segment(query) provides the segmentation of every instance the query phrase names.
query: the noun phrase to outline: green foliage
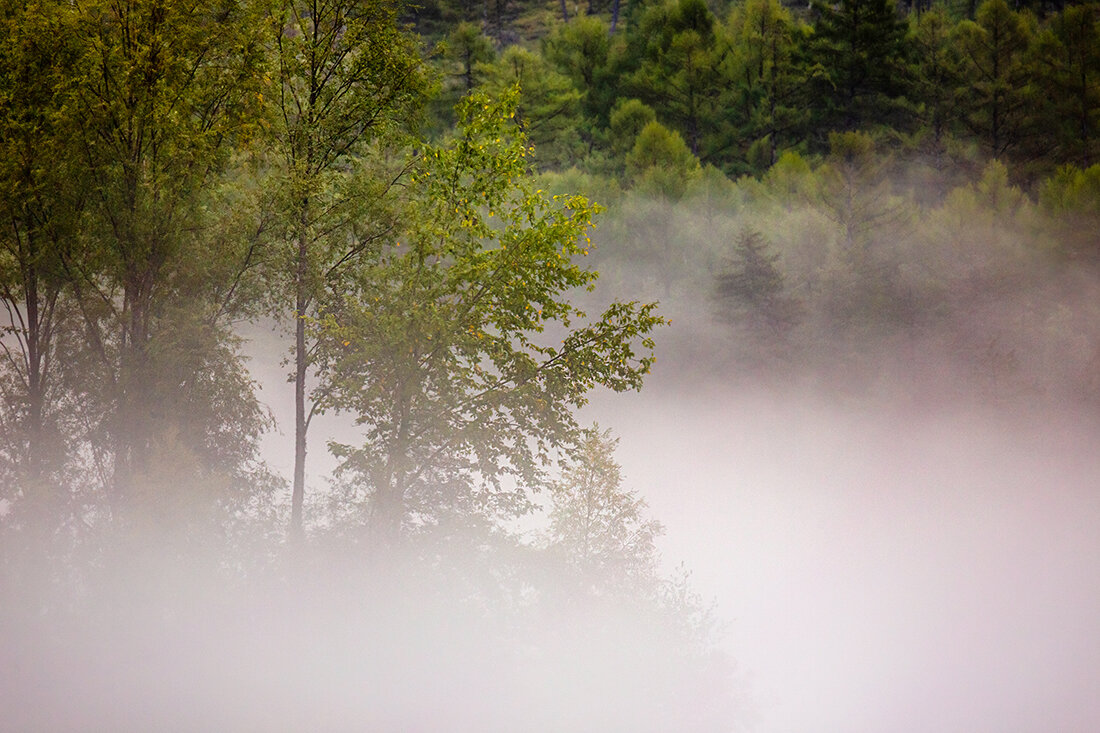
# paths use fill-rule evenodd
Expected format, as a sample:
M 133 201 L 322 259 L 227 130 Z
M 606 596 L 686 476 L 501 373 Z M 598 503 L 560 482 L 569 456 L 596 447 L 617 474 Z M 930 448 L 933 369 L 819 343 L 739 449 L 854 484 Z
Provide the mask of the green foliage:
M 388 0 L 372 0 L 368 3 L 349 0 L 326 4 L 312 0 L 284 0 L 276 4 L 268 21 L 276 52 L 279 126 L 274 130 L 281 153 L 286 157 L 294 175 L 308 178 L 326 172 L 364 143 L 407 121 L 426 90 L 416 39 L 395 25 L 396 6 Z
M 80 171 L 72 165 L 64 121 L 65 87 L 79 52 L 72 35 L 71 18 L 56 8 L 7 4 L 2 11 L 3 34 L 0 49 L 0 174 L 0 212 L 6 225 L 0 229 L 0 297 L 6 316 L 0 323 L 0 484 L 0 498 L 40 503 L 47 511 L 65 505 L 58 487 L 72 456 L 66 442 L 56 371 L 58 332 L 66 326 L 62 251 L 75 235 L 81 204 L 78 186 Z
M 546 534 L 547 549 L 565 559 L 582 581 L 596 593 L 605 594 L 626 589 L 653 589 L 657 568 L 656 539 L 664 532 L 660 522 L 645 517 L 646 502 L 633 491 L 623 489 L 620 466 L 614 461 L 614 451 L 618 443 L 609 431 L 599 431 L 598 426 L 584 431 L 560 478 L 551 487 L 550 525 Z
M 312 366 L 305 322 L 328 291 L 343 289 L 342 276 L 359 258 L 374 253 L 376 240 L 393 227 L 389 195 L 403 172 L 389 165 L 384 154 L 388 146 L 399 144 L 425 97 L 426 81 L 416 39 L 396 25 L 397 6 L 388 0 L 322 2 L 318 0 L 282 0 L 271 7 L 267 20 L 277 67 L 274 118 L 269 139 L 275 159 L 267 172 L 270 182 L 270 222 L 258 227 L 270 230 L 274 254 L 267 272 L 272 288 L 271 310 L 278 314 L 292 314 L 295 422 L 294 481 L 291 519 L 292 531 L 301 535 L 305 484 L 306 434 L 317 403 L 307 406 L 306 380 Z
M 750 170 L 761 174 L 775 163 L 781 150 L 797 142 L 804 133 L 806 118 L 804 99 L 806 76 L 801 67 L 798 51 L 799 45 L 805 42 L 806 29 L 796 24 L 789 11 L 776 0 L 750 0 L 732 11 L 728 23 L 731 49 L 733 55 L 731 76 L 733 96 L 728 106 L 739 111 L 739 118 L 734 121 L 734 132 Z
M 970 272 L 972 281 L 965 286 L 969 289 L 985 285 L 992 290 L 1003 287 L 1002 281 L 1031 266 L 1034 249 L 1027 245 L 1024 233 L 1032 230 L 1035 212 L 1030 198 L 1010 182 L 1008 166 L 994 159 L 988 163 L 977 180 L 952 190 L 947 196 L 941 209 L 935 213 L 935 220 L 941 220 L 943 244 L 955 248 L 955 266 L 959 272 Z
M 1086 165 L 1096 160 L 1100 152 L 1098 133 L 1100 129 L 1100 12 L 1094 3 L 1067 7 L 1051 20 L 1034 45 L 1035 83 L 1043 92 L 1037 100 L 1041 108 L 1040 141 L 1038 146 L 1041 154 L 1055 161 Z
M 1058 232 L 1062 248 L 1069 256 L 1094 258 L 1100 255 L 1100 184 L 1100 165 L 1094 165 L 1084 170 L 1071 166 L 1064 166 L 1041 185 L 1039 196 L 1040 207 L 1047 216 L 1051 228 Z
M 1071 166 L 1064 166 L 1041 186 L 1039 200 L 1043 208 L 1052 214 L 1100 213 L 1100 165 L 1095 165 L 1083 170 Z
M 699 163 L 679 134 L 654 121 L 646 124 L 639 134 L 631 151 L 626 158 L 627 174 L 640 190 L 675 201 L 683 196 L 691 182 L 699 176 L 701 168 Z
M 374 537 L 390 543 L 401 531 L 445 520 L 519 514 L 531 507 L 523 490 L 545 484 L 544 468 L 554 446 L 573 441 L 577 429 L 572 412 L 598 384 L 617 390 L 637 389 L 653 358 L 634 352 L 653 348 L 648 335 L 661 321 L 650 305 L 613 303 L 598 320 L 589 321 L 565 299 L 570 290 L 588 287 L 597 276 L 573 261 L 587 253 L 588 233 L 595 208 L 580 196 L 548 198 L 530 185 L 527 143 L 511 122 L 516 101 L 514 92 L 498 104 L 478 94 L 463 102 L 461 135 L 447 147 L 424 150 L 413 179 L 420 193 L 410 204 L 403 228 L 375 263 L 359 269 L 351 290 L 328 306 L 317 327 L 325 407 L 351 412 L 365 431 L 362 445 L 334 445 L 344 475 L 367 502 L 367 522 Z
M 433 138 L 443 135 L 455 125 L 454 107 L 462 97 L 483 84 L 487 78 L 490 66 L 497 56 L 493 42 L 483 33 L 479 24 L 471 22 L 462 22 L 452 29 L 437 48 L 433 59 L 440 78 L 440 88 L 438 94 L 432 96 L 427 105 L 428 109 L 425 132 Z
M 510 46 L 501 56 L 490 72 L 490 78 L 484 89 L 494 96 L 501 97 L 514 87 L 519 87 L 520 93 L 516 116 L 534 150 L 537 162 L 543 168 L 563 168 L 578 157 L 583 145 L 580 133 L 582 93 L 575 88 L 567 77 L 553 69 L 542 56 L 517 46 Z
M 228 321 L 244 312 L 237 299 L 247 246 L 222 231 L 225 170 L 248 150 L 258 129 L 263 51 L 254 10 L 250 5 L 164 2 L 6 4 L 2 8 L 0 123 L 3 152 L 0 176 L 5 227 L 0 237 L 0 294 L 10 321 L 4 332 L 0 373 L 0 467 L 6 498 L 17 498 L 14 524 L 48 539 L 59 554 L 110 521 L 119 527 L 211 537 L 231 502 L 267 476 L 255 460 L 258 436 L 269 425 L 228 330 Z
M 627 55 L 621 62 L 629 69 L 626 86 L 630 93 L 653 107 L 660 119 L 680 132 L 694 155 L 706 160 L 711 145 L 707 139 L 719 114 L 721 89 L 724 83 L 721 71 L 725 50 L 719 39 L 717 21 L 702 0 L 670 0 L 648 7 L 637 26 L 629 31 Z
M 463 93 L 470 93 L 480 82 L 479 77 L 480 65 L 489 63 L 495 58 L 495 51 L 489 39 L 481 33 L 479 26 L 469 22 L 462 22 L 447 36 L 444 56 L 453 63 L 457 70 L 456 76 L 460 82 L 460 87 Z
M 978 9 L 976 22 L 965 21 L 956 26 L 954 42 L 961 57 L 961 71 L 966 84 L 959 90 L 966 125 L 978 139 L 989 156 L 1000 157 L 1020 147 L 1028 131 L 1035 93 L 1025 61 L 1032 31 L 1025 17 L 1011 10 L 1003 0 L 985 0 Z
M 814 89 L 818 99 L 817 122 L 820 130 L 857 130 L 883 123 L 901 127 L 906 123 L 910 52 L 906 40 L 907 26 L 897 13 L 894 0 L 843 0 L 836 8 L 826 3 L 813 3 L 817 16 L 813 34 L 808 41 Z
M 80 59 L 66 86 L 66 124 L 76 158 L 84 165 L 87 202 L 77 246 L 66 254 L 69 283 L 83 321 L 88 355 L 80 391 L 84 398 L 92 454 L 102 459 L 103 479 L 111 488 L 112 510 L 137 521 L 159 514 L 164 496 L 144 490 L 154 460 L 171 443 L 173 456 L 185 462 L 192 477 L 203 475 L 221 461 L 202 435 L 181 428 L 191 414 L 202 414 L 204 401 L 219 397 L 191 389 L 192 383 L 172 373 L 172 365 L 219 360 L 223 376 L 244 370 L 238 359 L 216 349 L 225 342 L 226 319 L 234 310 L 225 297 L 229 283 L 202 275 L 235 270 L 210 266 L 238 258 L 241 250 L 212 233 L 209 207 L 234 147 L 247 145 L 259 111 L 262 46 L 251 7 L 218 3 L 96 2 L 66 9 L 74 15 Z M 243 435 L 261 430 L 254 396 L 246 390 L 224 407 Z M 177 338 L 182 331 L 202 336 L 184 346 Z M 184 405 L 186 410 L 165 413 L 166 405 Z M 189 350 L 200 342 L 204 348 L 200 354 Z
M 923 125 L 930 130 L 935 141 L 940 141 L 954 126 L 960 115 L 959 106 L 962 102 L 957 90 L 961 84 L 958 54 L 953 45 L 952 36 L 952 23 L 943 7 L 935 7 L 921 14 L 916 23 L 912 37 L 915 60 L 913 95 L 913 101 L 920 105 L 918 113 Z
M 606 109 L 610 102 L 606 98 L 606 91 L 609 87 L 607 75 L 610 47 L 610 39 L 607 25 L 600 19 L 591 15 L 574 17 L 570 22 L 557 27 L 542 40 L 542 55 L 561 73 L 568 77 L 574 86 L 583 96 L 582 107 L 587 118 L 595 122 L 606 117 Z
M 656 114 L 652 108 L 636 99 L 619 99 L 611 113 L 609 127 L 611 138 L 611 147 L 616 156 L 624 157 L 632 150 L 641 131 L 650 123 L 656 122 Z
M 781 339 L 800 319 L 799 304 L 786 293 L 785 279 L 777 264 L 779 256 L 769 250 L 769 244 L 761 232 L 746 227 L 737 235 L 728 269 L 716 277 L 714 293 L 719 319 L 736 328 L 744 328 L 751 336 L 764 341 Z
M 877 154 L 874 140 L 864 133 L 852 132 L 830 133 L 830 155 L 820 172 L 822 183 L 819 194 L 827 215 L 841 228 L 841 242 L 843 251 L 853 258 L 856 266 L 864 266 L 868 250 L 876 241 L 889 238 L 889 230 L 899 224 L 904 214 L 899 204 L 891 195 L 886 166 L 888 161 Z
M 775 196 L 788 203 L 800 200 L 808 200 L 816 196 L 819 183 L 806 159 L 794 151 L 788 151 L 783 153 L 772 167 L 766 173 L 763 180 L 768 189 Z

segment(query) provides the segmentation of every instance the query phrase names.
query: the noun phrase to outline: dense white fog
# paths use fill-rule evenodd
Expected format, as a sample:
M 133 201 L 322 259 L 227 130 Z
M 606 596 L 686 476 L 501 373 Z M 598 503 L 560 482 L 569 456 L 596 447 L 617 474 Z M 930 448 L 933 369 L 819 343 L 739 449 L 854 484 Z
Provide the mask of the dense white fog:
M 1032 400 L 989 402 L 975 385 L 950 381 L 931 391 L 917 374 L 909 382 L 840 391 L 806 380 L 761 389 L 745 379 L 726 379 L 694 354 L 705 319 L 673 319 L 653 381 L 639 394 L 600 393 L 581 417 L 612 429 L 622 438 L 617 455 L 627 484 L 642 494 L 668 530 L 660 545 L 668 570 L 687 569 L 692 586 L 712 607 L 721 627 L 721 645 L 735 664 L 722 690 L 684 692 L 683 704 L 706 707 L 712 700 L 731 700 L 728 729 L 768 733 L 908 731 L 1002 732 L 1087 731 L 1100 726 L 1100 626 L 1094 614 L 1100 603 L 1100 458 L 1097 420 L 1087 409 Z M 653 714 L 614 717 L 588 729 L 579 720 L 601 720 L 586 694 L 570 697 L 588 686 L 599 665 L 580 653 L 539 684 L 553 690 L 550 710 L 569 700 L 576 718 L 554 718 L 548 730 L 627 730 Z M 632 641 L 642 648 L 661 643 L 642 634 Z M 470 651 L 478 642 L 454 637 L 449 641 Z M 310 458 L 323 468 L 327 458 L 317 449 Z M 947 362 L 939 365 L 944 375 L 959 372 Z M 667 729 L 690 729 L 666 718 Z M 626 617 L 618 633 L 631 634 Z
M 712 596 L 727 623 L 726 643 L 750 690 L 749 729 L 769 732 L 826 731 L 1087 731 L 1100 726 L 1100 627 L 1094 613 L 1100 601 L 1100 498 L 1096 492 L 1100 468 L 1095 421 L 1067 411 L 996 409 L 962 403 L 902 406 L 803 394 L 740 393 L 712 384 L 692 394 L 653 391 L 596 405 L 602 419 L 617 425 L 623 437 L 620 455 L 628 481 L 642 490 L 667 525 L 666 556 L 686 562 L 700 591 Z

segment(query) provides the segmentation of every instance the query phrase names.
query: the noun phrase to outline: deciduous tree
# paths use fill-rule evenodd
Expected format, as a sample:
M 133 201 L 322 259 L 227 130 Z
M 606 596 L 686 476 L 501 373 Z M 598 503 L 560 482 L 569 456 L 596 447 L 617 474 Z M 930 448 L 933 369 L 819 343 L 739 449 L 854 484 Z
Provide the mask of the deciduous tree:
M 72 39 L 80 52 L 73 75 L 64 81 L 64 125 L 88 194 L 78 237 L 65 253 L 66 278 L 83 320 L 82 356 L 70 356 L 71 364 L 82 359 L 78 388 L 94 455 L 98 455 L 115 511 L 144 519 L 167 520 L 181 495 L 194 488 L 213 489 L 246 447 L 259 429 L 260 413 L 226 331 L 227 291 L 241 253 L 215 230 L 211 213 L 232 148 L 245 138 L 256 110 L 262 50 L 251 6 L 239 3 L 141 0 L 125 3 L 92 0 L 64 8 L 74 18 Z M 162 461 L 171 461 L 180 471 L 163 471 Z M 236 447 L 219 440 L 219 435 L 239 439 Z
M 424 149 L 414 177 L 418 195 L 377 261 L 359 267 L 351 289 L 330 305 L 318 323 L 319 357 L 326 406 L 352 414 L 363 429 L 361 443 L 334 445 L 342 476 L 363 504 L 361 519 L 373 541 L 389 546 L 410 531 L 463 517 L 520 515 L 531 507 L 526 491 L 546 484 L 545 466 L 556 446 L 574 443 L 578 434 L 573 412 L 597 384 L 619 390 L 638 388 L 651 363 L 649 332 L 661 322 L 652 305 L 614 303 L 597 319 L 589 320 L 568 302 L 569 291 L 590 286 L 597 276 L 574 261 L 585 254 L 594 207 L 579 196 L 551 199 L 532 187 L 526 142 L 511 120 L 516 99 L 512 92 L 500 106 L 477 94 L 463 102 L 461 133 L 449 146 Z
M 295 430 L 291 533 L 302 533 L 307 432 L 316 408 L 307 384 L 313 349 L 305 325 L 326 293 L 341 289 L 340 278 L 359 258 L 376 253 L 378 240 L 396 224 L 384 211 L 385 202 L 403 171 L 371 164 L 370 146 L 391 144 L 387 137 L 401 128 L 422 101 L 424 75 L 415 39 L 397 26 L 397 5 L 389 0 L 279 0 L 268 18 L 278 65 L 273 82 L 276 109 L 272 135 L 278 163 L 273 182 L 278 192 L 274 199 L 284 254 L 273 259 L 272 279 L 282 300 L 276 311 L 293 314 L 293 367 Z
M 645 516 L 646 502 L 633 491 L 623 488 L 620 466 L 614 461 L 614 451 L 618 442 L 609 431 L 600 431 L 598 426 L 585 431 L 575 451 L 571 455 L 561 478 L 553 484 L 551 492 L 552 502 L 547 540 L 548 549 L 562 556 L 586 587 L 597 594 L 623 589 L 657 591 L 657 556 L 655 541 L 665 531 L 659 522 Z

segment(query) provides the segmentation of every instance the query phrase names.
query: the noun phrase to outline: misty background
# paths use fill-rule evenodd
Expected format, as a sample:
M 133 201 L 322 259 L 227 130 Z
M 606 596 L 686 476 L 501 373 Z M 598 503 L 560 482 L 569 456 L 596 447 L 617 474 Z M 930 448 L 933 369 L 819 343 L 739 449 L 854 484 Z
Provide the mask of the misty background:
M 1097 3 L 844 0 L 834 5 L 718 0 L 427 2 L 414 7 L 385 0 L 88 3 L 0 7 L 0 351 L 0 729 L 16 731 L 146 730 L 639 731 L 1094 731 L 1100 724 L 1098 418 L 1100 414 L 1100 116 L 1100 18 Z

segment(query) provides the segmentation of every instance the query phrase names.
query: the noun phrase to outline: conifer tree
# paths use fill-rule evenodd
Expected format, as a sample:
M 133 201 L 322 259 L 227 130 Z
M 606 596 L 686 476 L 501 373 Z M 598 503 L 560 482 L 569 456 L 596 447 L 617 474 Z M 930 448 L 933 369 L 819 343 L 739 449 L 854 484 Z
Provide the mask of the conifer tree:
M 909 48 L 906 42 L 906 25 L 899 15 L 893 0 L 842 0 L 837 7 L 825 2 L 814 2 L 813 7 L 817 15 L 813 33 L 808 42 L 814 90 L 819 100 L 817 110 L 820 130 L 858 130 L 881 124 L 902 127 L 907 123 L 907 99 L 909 80 Z
M 785 279 L 778 265 L 778 255 L 769 251 L 769 246 L 763 234 L 755 229 L 745 228 L 737 235 L 729 268 L 716 277 L 714 294 L 718 318 L 730 326 L 744 329 L 755 338 L 767 340 L 781 339 L 798 321 L 800 316 L 798 303 L 786 293 Z
M 804 111 L 805 77 L 798 55 L 798 44 L 804 42 L 802 29 L 796 25 L 789 11 L 776 0 L 751 0 L 731 13 L 729 22 L 731 47 L 733 51 L 730 107 L 738 121 L 732 131 L 751 170 L 761 172 L 771 167 L 777 160 L 781 149 L 798 141 L 804 133 L 806 115 Z
M 964 21 L 956 27 L 955 42 L 961 56 L 961 85 L 958 90 L 964 112 L 965 123 L 990 157 L 1000 157 L 1020 149 L 1028 134 L 1032 116 L 1034 92 L 1026 62 L 1032 31 L 1022 16 L 1011 9 L 1004 0 L 986 0 L 978 7 L 976 21 Z
M 1035 83 L 1045 92 L 1037 97 L 1041 111 L 1040 136 L 1037 152 L 1045 157 L 1052 157 L 1059 162 L 1087 167 L 1100 161 L 1100 8 L 1094 3 L 1071 6 L 1049 20 L 1048 26 L 1040 35 L 1034 49 L 1034 63 Z

